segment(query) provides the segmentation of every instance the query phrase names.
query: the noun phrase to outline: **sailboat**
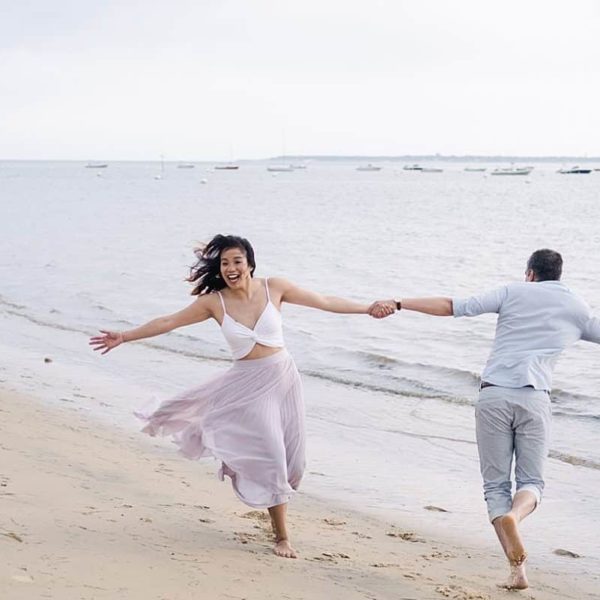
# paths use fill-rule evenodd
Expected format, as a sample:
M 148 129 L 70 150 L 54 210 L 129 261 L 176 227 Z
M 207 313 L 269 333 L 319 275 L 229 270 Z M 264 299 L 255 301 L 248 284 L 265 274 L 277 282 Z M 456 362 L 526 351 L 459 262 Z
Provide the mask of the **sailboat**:
M 164 157 L 161 153 L 160 169 L 160 173 L 154 176 L 155 181 L 156 180 L 160 180 L 163 178 L 164 174 Z
M 233 146 L 230 142 L 229 147 L 229 162 L 219 164 L 214 166 L 214 170 L 233 171 L 239 169 L 239 165 L 233 161 Z
M 292 172 L 296 170 L 294 166 L 290 163 L 286 164 L 284 163 L 268 164 L 266 168 L 268 172 Z M 282 147 L 281 155 L 281 159 L 286 159 L 286 145 L 285 132 L 282 128 L 281 135 L 281 149 Z

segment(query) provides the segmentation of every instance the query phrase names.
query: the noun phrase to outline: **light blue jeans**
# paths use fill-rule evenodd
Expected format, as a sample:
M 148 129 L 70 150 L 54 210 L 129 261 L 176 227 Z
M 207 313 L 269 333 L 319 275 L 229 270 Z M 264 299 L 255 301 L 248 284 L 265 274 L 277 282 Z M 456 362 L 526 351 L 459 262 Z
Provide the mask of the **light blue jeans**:
M 539 505 L 544 487 L 543 471 L 549 447 L 551 420 L 551 409 L 549 393 L 531 388 L 510 388 L 492 386 L 481 389 L 475 411 L 476 419 L 476 433 L 484 492 L 490 521 L 510 511 L 512 504 L 512 485 L 511 474 L 514 455 L 515 468 L 516 491 L 528 490 L 534 494 Z

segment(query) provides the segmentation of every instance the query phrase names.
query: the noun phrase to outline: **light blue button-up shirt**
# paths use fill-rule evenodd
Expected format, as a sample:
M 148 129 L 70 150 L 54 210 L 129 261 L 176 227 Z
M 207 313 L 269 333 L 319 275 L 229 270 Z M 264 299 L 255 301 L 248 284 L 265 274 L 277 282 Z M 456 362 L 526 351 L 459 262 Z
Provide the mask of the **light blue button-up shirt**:
M 493 347 L 482 375 L 482 380 L 503 387 L 517 388 L 530 385 L 539 390 L 551 390 L 553 368 L 561 352 L 569 346 L 580 339 L 600 344 L 600 319 L 593 316 L 587 303 L 560 281 L 514 283 L 464 299 L 452 299 L 454 317 L 479 315 L 485 313 L 497 313 L 498 317 Z

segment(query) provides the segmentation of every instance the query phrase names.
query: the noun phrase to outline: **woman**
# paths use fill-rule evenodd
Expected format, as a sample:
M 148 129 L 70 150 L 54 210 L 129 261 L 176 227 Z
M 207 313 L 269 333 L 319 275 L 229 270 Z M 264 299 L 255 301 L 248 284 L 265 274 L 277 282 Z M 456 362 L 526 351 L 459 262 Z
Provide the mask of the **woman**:
M 137 328 L 123 332 L 101 331 L 102 335 L 90 338 L 90 346 L 104 354 L 123 343 L 159 335 L 183 326 L 211 319 L 216 319 L 231 348 L 234 362 L 227 372 L 164 403 L 152 414 L 144 416 L 148 423 L 143 431 L 151 435 L 173 435 L 183 454 L 192 459 L 211 455 L 221 461 L 220 477 L 230 476 L 235 494 L 250 507 L 269 509 L 275 535 L 275 555 L 296 559 L 296 553 L 290 543 L 286 525 L 286 510 L 289 499 L 299 485 L 305 466 L 304 412 L 301 383 L 296 366 L 284 346 L 280 308 L 284 302 L 307 306 L 331 312 L 368 314 L 369 306 L 304 290 L 282 278 L 254 279 L 255 263 L 253 248 L 245 238 L 217 235 L 202 249 L 187 281 L 197 284 L 191 293 L 199 297 L 190 305 L 177 313 L 155 319 Z

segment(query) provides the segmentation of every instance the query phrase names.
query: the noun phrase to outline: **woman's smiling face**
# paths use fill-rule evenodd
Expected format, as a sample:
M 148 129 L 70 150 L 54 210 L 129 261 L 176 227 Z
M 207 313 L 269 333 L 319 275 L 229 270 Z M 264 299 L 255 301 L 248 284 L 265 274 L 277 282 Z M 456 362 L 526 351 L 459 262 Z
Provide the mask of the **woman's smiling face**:
M 236 247 L 228 248 L 222 251 L 220 257 L 220 270 L 223 280 L 229 288 L 234 289 L 242 287 L 251 276 L 251 269 L 248 263 L 246 255 L 243 249 Z

